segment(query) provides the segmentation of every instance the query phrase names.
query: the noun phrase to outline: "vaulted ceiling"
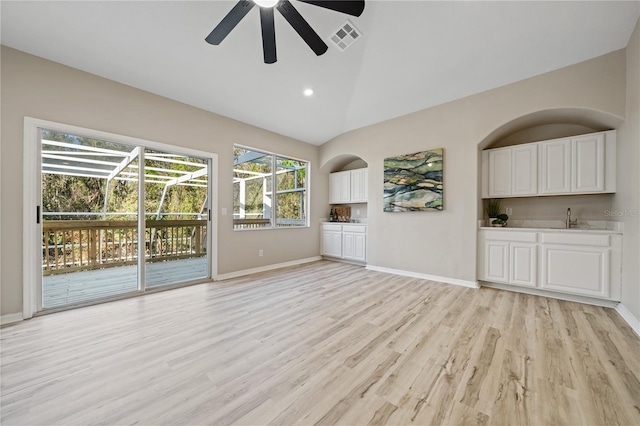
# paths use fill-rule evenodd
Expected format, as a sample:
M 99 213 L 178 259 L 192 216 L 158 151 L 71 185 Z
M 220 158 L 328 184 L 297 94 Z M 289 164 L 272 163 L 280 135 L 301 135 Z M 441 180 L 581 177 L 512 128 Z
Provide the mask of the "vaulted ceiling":
M 278 60 L 275 64 L 263 64 L 259 11 L 255 6 L 219 46 L 212 46 L 203 40 L 237 2 L 229 1 L 1 1 L 1 40 L 4 45 L 291 137 L 319 145 L 344 132 L 500 86 L 625 48 L 640 13 L 640 1 L 505 2 L 367 1 L 363 15 L 357 18 L 293 0 L 294 5 L 330 47 L 323 56 L 316 56 L 279 13 L 275 22 Z M 364 36 L 343 52 L 327 40 L 348 18 Z M 310 98 L 302 95 L 307 87 L 316 91 Z

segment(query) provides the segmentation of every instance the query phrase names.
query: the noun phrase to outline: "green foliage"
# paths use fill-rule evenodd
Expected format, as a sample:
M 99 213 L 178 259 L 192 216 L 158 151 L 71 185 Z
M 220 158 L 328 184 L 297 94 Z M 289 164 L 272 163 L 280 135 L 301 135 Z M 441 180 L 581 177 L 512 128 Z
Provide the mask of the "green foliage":
M 123 179 L 123 174 L 110 181 L 107 195 L 107 179 L 53 174 L 42 174 L 42 192 L 43 212 L 80 212 L 101 213 L 107 196 L 107 212 L 123 213 L 119 215 L 108 215 L 109 220 L 128 220 L 136 218 L 124 213 L 138 210 L 138 182 Z M 161 209 L 163 213 L 200 213 L 206 198 L 206 188 L 202 187 L 174 185 L 168 187 L 166 196 Z M 43 139 L 70 143 L 85 146 L 129 152 L 134 148 L 118 143 L 53 132 L 44 130 Z M 192 165 L 169 163 L 152 159 L 145 159 L 146 175 L 178 177 L 182 175 L 176 171 L 192 172 L 200 168 Z M 147 219 L 155 219 L 165 184 L 146 182 L 145 187 L 145 211 L 155 215 L 147 215 Z M 45 220 L 58 220 L 69 219 L 69 216 L 58 215 L 54 216 L 45 216 Z M 206 164 L 205 160 L 194 158 L 181 158 L 192 163 Z M 46 149 L 52 151 L 67 151 L 67 148 L 48 145 Z M 107 161 L 113 161 L 113 157 L 96 155 L 91 158 Z M 101 219 L 101 216 L 73 216 L 74 219 Z M 161 219 L 173 219 L 179 216 L 163 215 Z M 170 175 L 155 169 L 171 169 Z M 146 150 L 150 156 L 163 153 Z M 130 165 L 137 166 L 139 161 L 135 159 Z M 198 180 L 206 180 L 207 176 L 201 176 Z M 128 170 L 137 171 L 137 167 Z
M 488 199 L 486 203 L 486 211 L 489 218 L 493 218 L 497 217 L 500 213 L 501 209 L 501 200 L 499 199 Z
M 240 193 L 243 184 L 239 181 L 244 180 L 244 210 L 247 219 L 265 218 L 265 211 L 269 219 L 269 208 L 272 198 L 271 189 L 273 178 L 272 169 L 273 159 L 272 155 L 237 147 L 234 147 L 234 214 L 239 215 L 242 206 Z M 280 157 L 276 157 L 275 161 L 276 167 L 275 181 L 276 193 L 276 212 L 278 219 L 303 219 L 307 216 L 305 203 L 307 166 L 306 162 Z

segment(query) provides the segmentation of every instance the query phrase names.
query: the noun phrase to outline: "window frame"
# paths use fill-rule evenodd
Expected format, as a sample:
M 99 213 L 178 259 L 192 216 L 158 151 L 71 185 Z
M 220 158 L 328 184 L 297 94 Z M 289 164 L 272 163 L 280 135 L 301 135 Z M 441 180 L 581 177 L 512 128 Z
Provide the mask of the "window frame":
M 271 204 L 272 204 L 270 219 L 271 224 L 268 226 L 252 228 L 236 228 L 234 224 L 232 229 L 239 232 L 250 231 L 278 230 L 287 229 L 301 229 L 310 227 L 310 201 L 311 161 L 297 157 L 276 153 L 272 151 L 241 144 L 233 144 L 233 150 L 237 148 L 261 153 L 271 157 L 271 172 L 270 181 L 272 196 Z M 305 171 L 306 169 L 303 203 L 305 216 L 303 225 L 285 226 L 279 226 L 277 222 L 278 206 L 278 192 L 288 193 L 292 192 L 291 190 L 277 191 L 277 168 L 278 159 L 283 159 L 301 162 L 306 164 Z M 235 219 L 235 202 L 232 198 L 232 219 Z M 232 185 L 236 185 L 235 184 L 232 177 Z M 234 190 L 232 190 L 232 197 L 233 197 Z M 234 168 L 232 165 L 232 175 Z

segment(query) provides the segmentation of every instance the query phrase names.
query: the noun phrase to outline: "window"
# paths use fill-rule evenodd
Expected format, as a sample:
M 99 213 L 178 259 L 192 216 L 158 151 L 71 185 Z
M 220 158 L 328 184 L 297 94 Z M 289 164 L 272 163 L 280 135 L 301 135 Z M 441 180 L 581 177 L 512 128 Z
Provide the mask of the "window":
M 234 229 L 256 229 L 294 227 L 307 227 L 308 209 L 307 187 L 308 177 L 308 162 L 239 146 L 234 146 L 233 182 L 234 188 L 233 194 L 234 198 Z

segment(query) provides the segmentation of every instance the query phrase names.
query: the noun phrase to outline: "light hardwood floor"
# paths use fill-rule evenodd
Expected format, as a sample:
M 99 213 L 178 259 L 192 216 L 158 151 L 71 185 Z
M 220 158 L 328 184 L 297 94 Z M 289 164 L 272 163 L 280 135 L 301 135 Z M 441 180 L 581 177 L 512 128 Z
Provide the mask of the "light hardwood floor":
M 365 270 L 353 265 L 323 261 L 219 283 L 210 283 L 44 316 L 1 329 L 1 425 L 106 424 L 275 424 L 358 424 L 640 425 L 640 341 L 614 310 L 486 288 L 477 290 Z

